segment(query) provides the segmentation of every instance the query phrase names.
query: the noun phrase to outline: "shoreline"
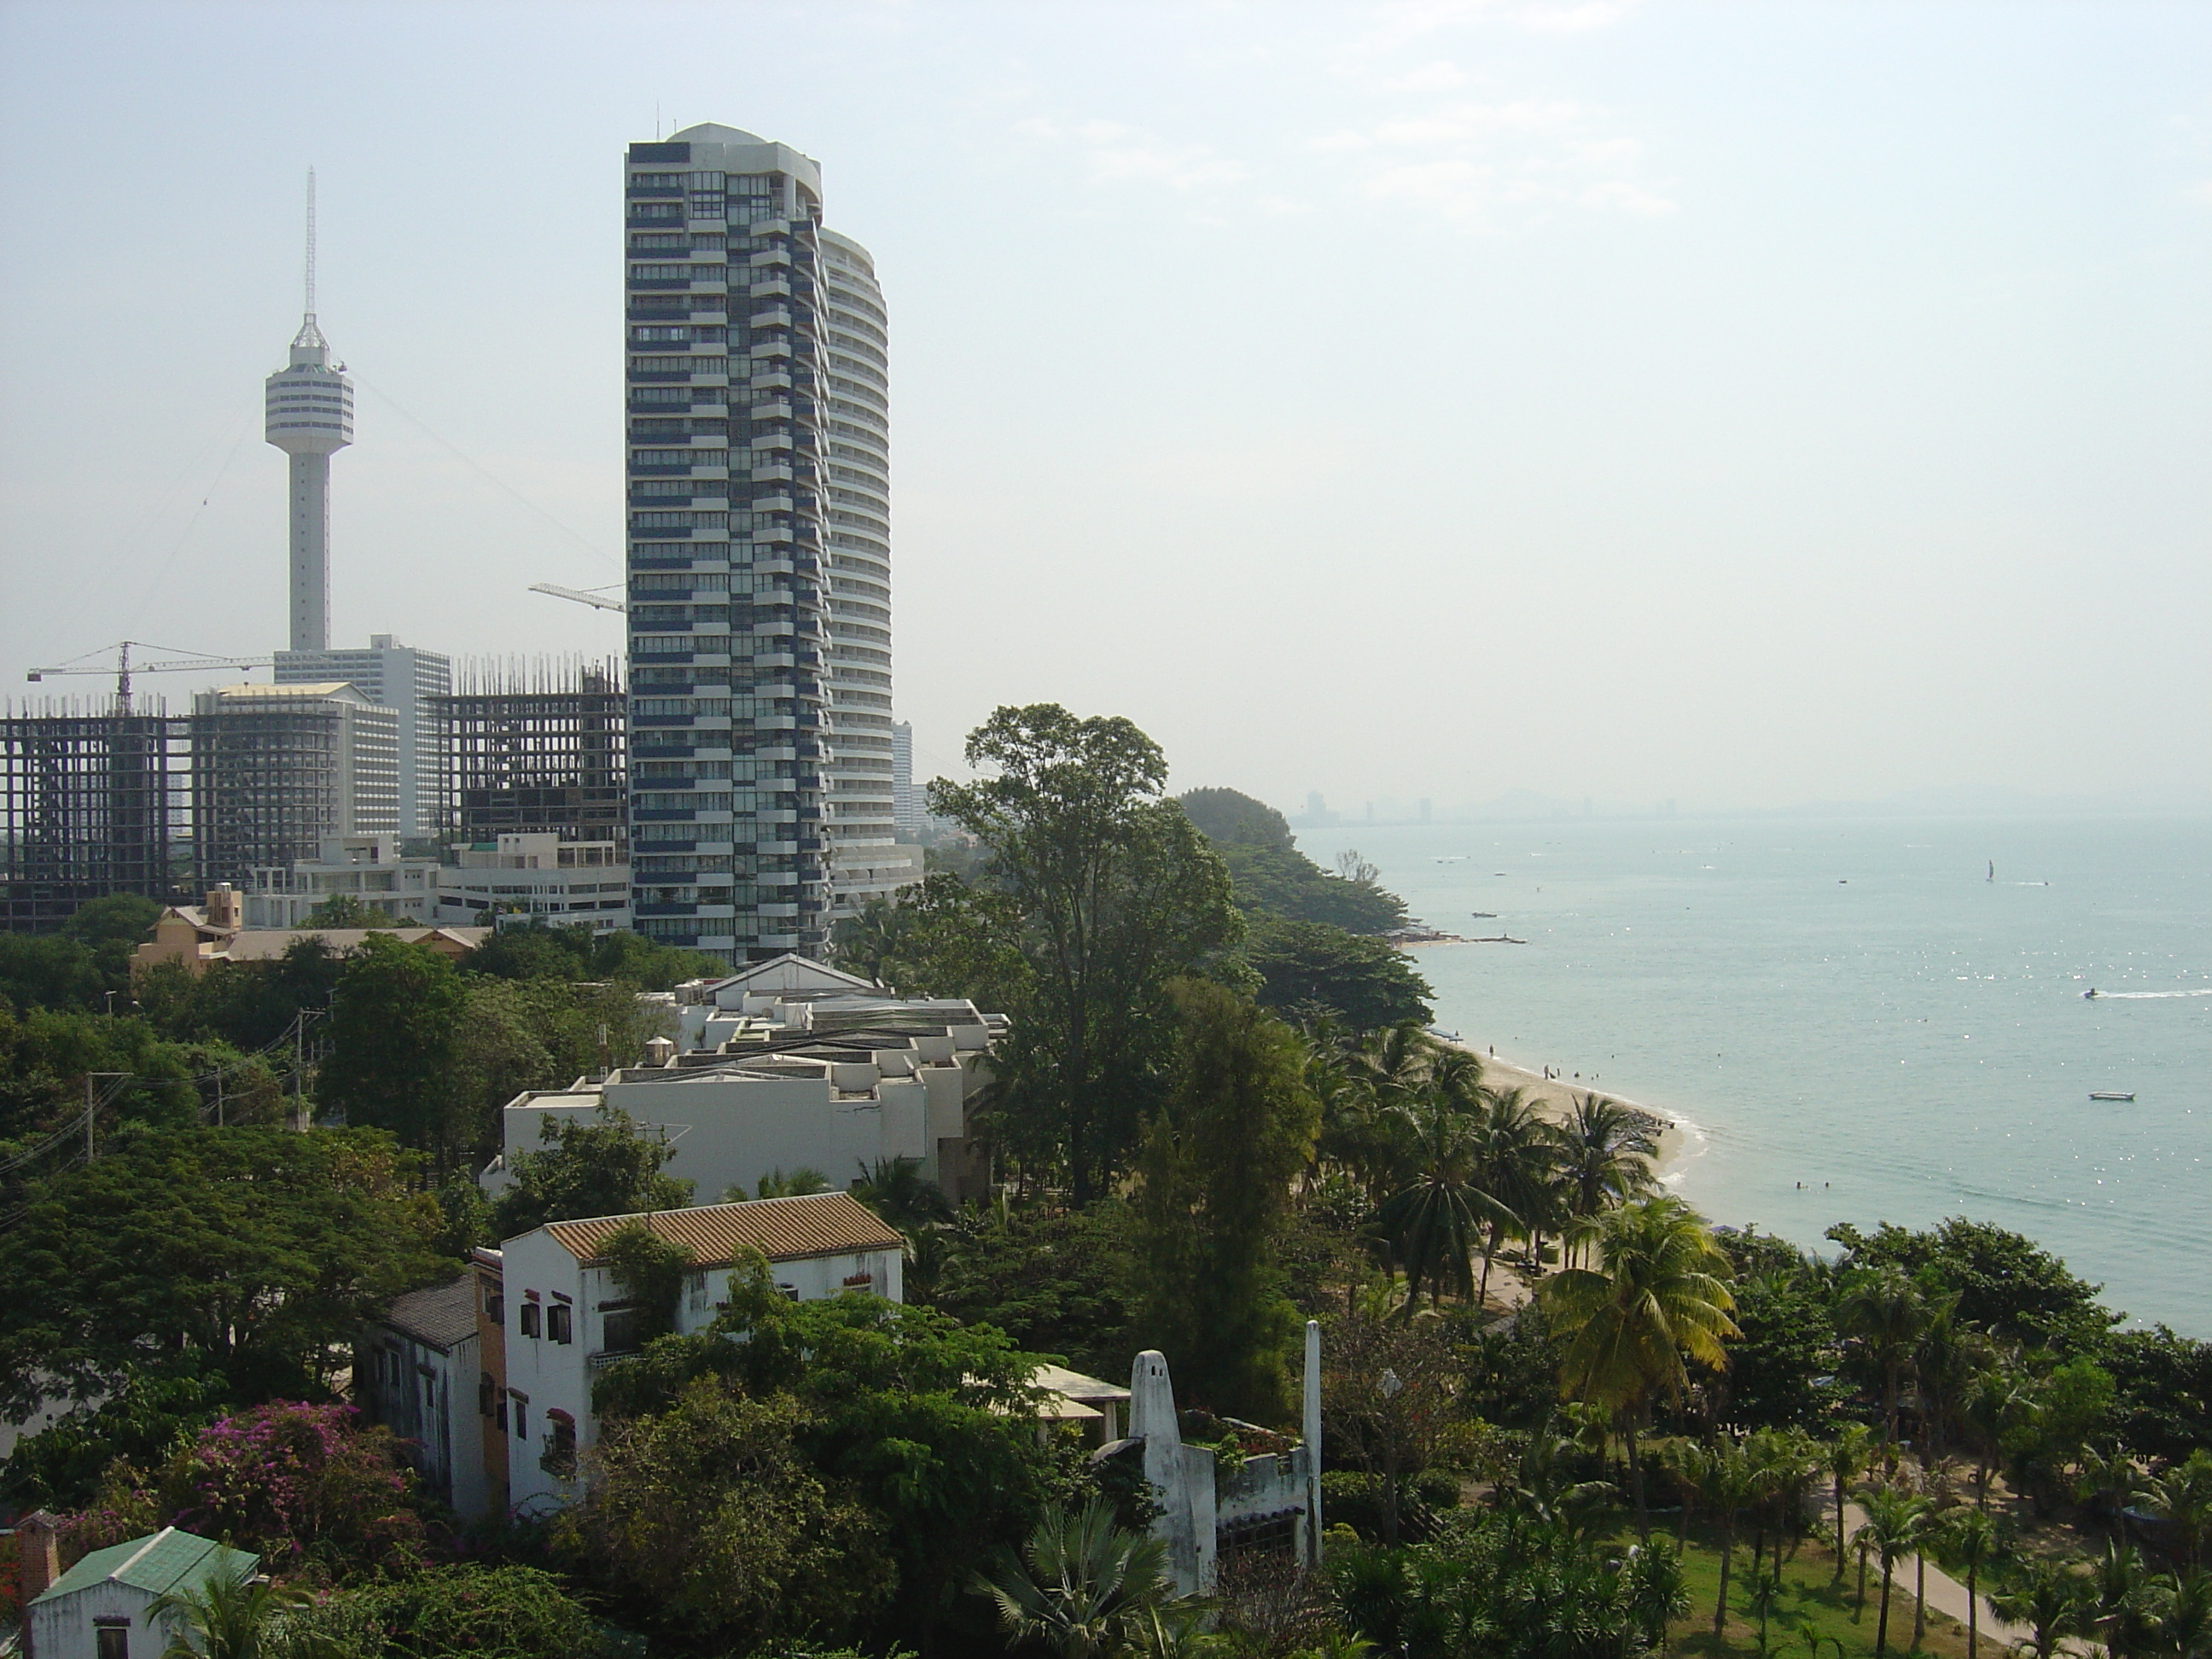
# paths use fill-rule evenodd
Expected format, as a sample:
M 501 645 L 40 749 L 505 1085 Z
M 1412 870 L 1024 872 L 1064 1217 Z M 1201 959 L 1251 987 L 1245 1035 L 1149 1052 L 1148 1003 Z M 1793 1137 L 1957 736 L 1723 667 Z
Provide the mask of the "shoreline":
M 1684 1172 L 1701 1137 L 1694 1126 L 1674 1114 L 1616 1091 L 1577 1079 L 1547 1079 L 1539 1073 L 1498 1056 L 1483 1045 L 1433 1030 L 1429 1034 L 1442 1045 L 1473 1054 L 1480 1061 L 1484 1084 L 1521 1089 L 1553 1121 L 1565 1121 L 1577 1097 L 1595 1093 L 1662 1124 L 1657 1152 L 1653 1160 L 1653 1174 L 1662 1185 L 1672 1185 Z

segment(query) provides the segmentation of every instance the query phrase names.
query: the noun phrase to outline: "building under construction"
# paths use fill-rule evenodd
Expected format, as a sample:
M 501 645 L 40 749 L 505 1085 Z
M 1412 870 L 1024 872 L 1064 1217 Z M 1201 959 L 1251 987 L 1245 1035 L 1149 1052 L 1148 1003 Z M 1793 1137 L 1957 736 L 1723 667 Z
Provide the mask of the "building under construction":
M 165 902 L 180 894 L 193 876 L 189 839 L 191 720 L 168 714 L 163 706 L 125 714 L 67 702 L 19 710 L 11 705 L 0 719 L 0 926 L 12 932 L 49 933 L 90 898 L 128 892 Z
M 618 664 L 538 659 L 530 662 L 478 661 L 462 664 L 453 694 L 435 701 L 446 761 L 450 842 L 459 844 L 490 842 L 503 832 L 550 832 L 565 841 L 627 843 L 628 703 Z

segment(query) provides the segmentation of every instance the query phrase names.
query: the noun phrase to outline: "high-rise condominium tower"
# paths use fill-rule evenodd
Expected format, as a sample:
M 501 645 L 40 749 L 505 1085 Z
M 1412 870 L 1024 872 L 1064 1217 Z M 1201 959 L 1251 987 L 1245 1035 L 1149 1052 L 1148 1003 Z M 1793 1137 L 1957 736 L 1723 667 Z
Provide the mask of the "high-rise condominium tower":
M 629 665 L 631 675 L 631 843 L 636 927 L 648 935 L 742 960 L 823 946 L 831 902 L 823 769 L 829 709 L 829 359 L 820 167 L 798 151 L 725 126 L 702 125 L 629 150 L 626 169 Z
M 316 321 L 314 184 L 312 170 L 308 177 L 305 307 L 302 325 L 290 344 L 289 364 L 265 380 L 265 439 L 289 457 L 289 647 L 295 652 L 325 650 L 329 641 L 328 557 L 330 455 L 353 441 L 353 392 L 341 363 L 334 362 Z
M 829 593 L 830 755 L 826 767 L 834 909 L 842 915 L 919 877 L 911 849 L 900 849 L 895 799 L 891 664 L 887 319 L 872 258 L 862 246 L 837 233 L 824 231 L 821 237 L 826 297 L 829 379 L 827 428 L 830 520 Z

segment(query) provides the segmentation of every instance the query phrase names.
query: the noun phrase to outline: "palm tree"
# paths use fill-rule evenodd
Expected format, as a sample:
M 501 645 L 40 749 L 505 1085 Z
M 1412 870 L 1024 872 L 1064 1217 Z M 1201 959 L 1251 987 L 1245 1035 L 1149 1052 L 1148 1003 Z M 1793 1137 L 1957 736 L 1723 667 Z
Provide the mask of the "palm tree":
M 1882 1572 L 1875 1652 L 1877 1659 L 1887 1655 L 1887 1639 L 1895 1564 L 1905 1554 L 1917 1550 L 1931 1513 L 1925 1500 L 1898 1487 L 1876 1486 L 1864 1492 L 1862 1501 L 1867 1516 L 1857 1534 L 1868 1540 L 1880 1561 Z
M 1155 1650 L 1199 1615 L 1203 1604 L 1176 1593 L 1169 1579 L 1164 1541 L 1116 1526 L 1110 1504 L 1093 1498 L 1074 1514 L 1051 1511 L 1039 1521 L 1018 1559 L 1009 1552 L 972 1581 L 973 1588 L 994 1600 L 1007 1631 L 1018 1640 L 1040 1639 L 1064 1659 L 1105 1659 L 1130 1649 Z
M 1438 1092 L 1425 1092 L 1409 1109 L 1418 1149 L 1413 1179 L 1379 1206 L 1371 1220 L 1376 1231 L 1389 1241 L 1407 1275 L 1407 1313 L 1410 1316 L 1425 1280 L 1433 1302 L 1447 1282 L 1463 1297 L 1474 1293 L 1472 1259 L 1489 1226 L 1515 1223 L 1514 1214 L 1483 1184 L 1473 1120 L 1452 1101 Z
M 2179 1558 L 2185 1566 L 2194 1569 L 2203 1566 L 2203 1545 L 2208 1531 L 2212 1531 L 2212 1450 L 2199 1447 L 2187 1459 L 2142 1484 L 2140 1490 L 2152 1513 L 2169 1522 L 2176 1531 Z
M 2212 1655 L 2212 1574 L 2197 1569 L 2168 1577 L 2157 1611 L 2156 1631 L 2160 1650 L 2179 1659 L 2204 1659 Z
M 1566 1269 L 1543 1283 L 1544 1304 L 1563 1346 L 1562 1393 L 1603 1407 L 1625 1425 L 1627 1457 L 1640 1534 L 1648 1539 L 1650 1528 L 1638 1441 L 1655 1393 L 1679 1401 L 1688 1381 L 1687 1360 L 1718 1370 L 1727 1363 L 1723 1341 L 1739 1334 L 1729 1315 L 1735 1304 L 1725 1279 L 1729 1263 L 1701 1218 L 1679 1199 L 1667 1194 L 1626 1204 L 1607 1216 L 1595 1245 L 1596 1267 Z
M 2090 1587 L 2081 1574 L 2068 1563 L 2039 1558 L 2022 1565 L 2000 1593 L 1990 1596 L 1992 1608 L 2002 1620 L 2029 1627 L 2032 1638 L 2021 1646 L 2036 1659 L 2051 1659 L 2063 1641 L 2089 1633 L 2093 1613 Z
M 2110 1659 L 2126 1659 L 2127 1656 L 2150 1651 L 2157 1641 L 2156 1605 L 2165 1584 L 2148 1571 L 2140 1553 L 2131 1546 L 2110 1543 L 2094 1567 L 2095 1621 Z
M 1659 1146 L 1650 1117 L 1593 1092 L 1576 1100 L 1565 1121 L 1556 1127 L 1559 1164 L 1570 1214 L 1595 1218 L 1613 1204 L 1646 1195 L 1654 1185 L 1651 1161 Z
M 852 1195 L 893 1228 L 909 1236 L 926 1227 L 953 1220 L 957 1212 L 944 1191 L 923 1174 L 923 1160 L 910 1155 L 877 1159 L 872 1166 L 858 1163 L 861 1178 L 852 1188 Z
M 1968 1598 L 1968 1659 L 1978 1659 L 1979 1578 L 1987 1569 L 2004 1560 L 2004 1533 L 1997 1519 L 1982 1509 L 1960 1509 L 1938 1518 L 1933 1537 L 1940 1559 L 1950 1568 L 1963 1574 Z
M 1764 1497 L 1765 1474 L 1753 1453 L 1744 1443 L 1723 1440 L 1711 1447 L 1704 1467 L 1705 1482 L 1704 1496 L 1722 1523 L 1722 1559 L 1714 1617 L 1714 1636 L 1718 1639 L 1723 1630 L 1737 1522 L 1741 1509 Z
M 1846 1422 L 1825 1448 L 1825 1462 L 1832 1477 L 1837 1526 L 1836 1565 L 1833 1583 L 1839 1585 L 1844 1579 L 1847 1541 L 1845 1528 L 1845 1505 L 1847 1488 L 1866 1472 L 1871 1462 L 1872 1431 L 1865 1425 Z
M 1881 1376 L 1885 1438 L 1893 1451 L 1897 1443 L 1901 1380 L 1931 1321 L 1932 1311 L 1926 1295 L 1902 1269 L 1893 1265 L 1853 1275 L 1836 1308 L 1836 1322 L 1840 1332 L 1856 1340 Z
M 1509 1228 L 1532 1232 L 1539 1223 L 1548 1219 L 1552 1175 L 1556 1164 L 1556 1137 L 1520 1088 L 1497 1094 L 1485 1094 L 1474 1132 L 1479 1179 L 1500 1206 L 1501 1212 L 1492 1218 L 1483 1249 L 1483 1272 L 1476 1295 L 1478 1306 L 1486 1301 L 1492 1261 Z
M 283 1615 L 309 1606 L 313 1598 L 302 1592 L 274 1585 L 267 1578 L 218 1571 L 198 1588 L 171 1591 L 155 1601 L 149 1615 L 156 1624 L 166 1619 L 171 1633 L 161 1659 L 259 1659 L 277 1650 L 272 1639 Z M 302 1659 L 314 1659 L 322 1650 L 319 1644 L 310 1643 Z M 300 1644 L 286 1646 L 286 1653 L 301 1651 Z

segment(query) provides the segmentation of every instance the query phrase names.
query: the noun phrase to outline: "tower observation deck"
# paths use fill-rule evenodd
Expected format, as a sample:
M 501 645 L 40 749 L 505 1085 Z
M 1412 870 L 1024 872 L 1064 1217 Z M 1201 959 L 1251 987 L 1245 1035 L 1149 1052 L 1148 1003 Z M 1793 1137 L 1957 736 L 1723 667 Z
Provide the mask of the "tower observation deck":
M 294 651 L 325 651 L 329 647 L 329 462 L 331 454 L 353 441 L 353 390 L 342 362 L 335 362 L 316 321 L 314 179 L 311 169 L 308 179 L 304 322 L 290 344 L 289 364 L 265 380 L 265 440 L 289 457 L 289 648 Z

